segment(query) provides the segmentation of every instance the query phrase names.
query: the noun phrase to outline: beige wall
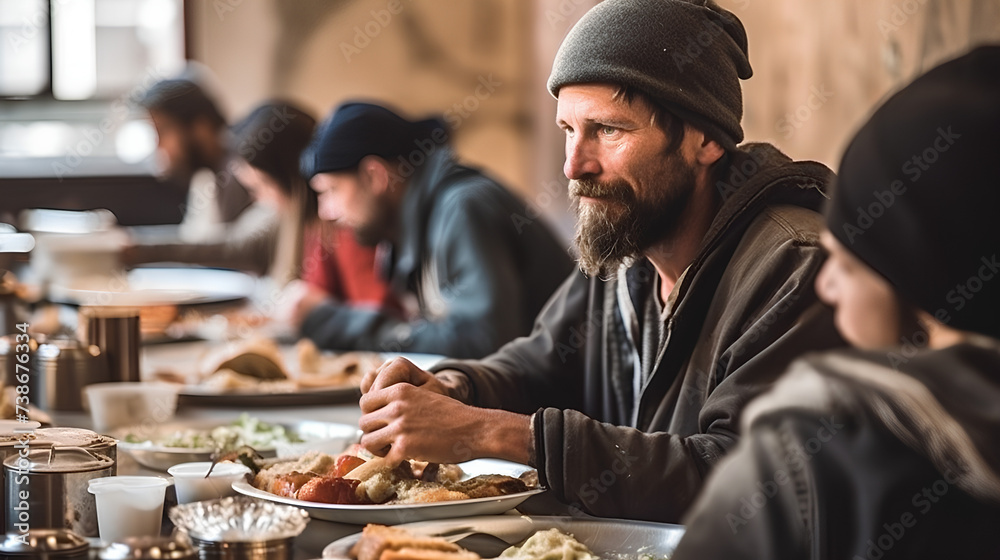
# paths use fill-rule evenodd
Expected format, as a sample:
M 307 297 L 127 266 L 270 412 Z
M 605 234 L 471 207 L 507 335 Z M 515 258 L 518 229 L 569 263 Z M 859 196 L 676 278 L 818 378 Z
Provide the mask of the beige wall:
M 231 117 L 238 117 L 266 96 L 285 96 L 324 116 L 338 101 L 365 96 L 390 103 L 412 116 L 447 111 L 456 127 L 456 148 L 465 159 L 485 166 L 522 193 L 567 234 L 571 228 L 562 175 L 562 136 L 553 124 L 555 104 L 544 88 L 553 56 L 567 30 L 596 0 L 375 0 L 188 0 L 194 14 L 190 33 L 193 56 L 214 71 L 217 87 Z M 744 83 L 746 139 L 772 141 L 796 159 L 816 159 L 834 167 L 847 140 L 881 98 L 936 63 L 984 40 L 1000 41 L 1000 0 L 717 0 L 742 18 L 748 31 L 754 78 Z M 492 78 L 493 92 L 479 86 Z
M 193 0 L 194 14 L 191 30 L 193 57 L 208 66 L 218 78 L 219 89 L 233 117 L 238 117 L 266 96 L 281 96 L 297 101 L 318 114 L 325 115 L 339 102 L 355 97 L 387 102 L 412 117 L 442 112 L 454 130 L 457 150 L 468 161 L 483 165 L 521 192 L 528 188 L 529 130 L 531 119 L 527 100 L 531 46 L 527 32 L 530 3 L 516 0 L 356 0 L 352 1 L 270 0 L 223 0 L 212 2 Z
M 982 41 L 1000 42 L 1000 0 L 719 0 L 719 4 L 735 12 L 748 30 L 750 58 L 756 75 L 744 84 L 745 114 L 743 123 L 748 139 L 772 141 L 794 158 L 819 160 L 834 167 L 851 136 L 885 95 L 900 88 L 922 72 Z

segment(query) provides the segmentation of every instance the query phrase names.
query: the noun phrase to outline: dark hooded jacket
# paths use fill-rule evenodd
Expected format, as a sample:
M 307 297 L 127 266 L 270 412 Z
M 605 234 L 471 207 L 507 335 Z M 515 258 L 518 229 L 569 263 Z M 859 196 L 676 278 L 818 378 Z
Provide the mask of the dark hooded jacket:
M 323 348 L 432 353 L 458 357 L 483 357 L 503 344 L 531 330 L 533 319 L 573 265 L 567 252 L 548 227 L 539 219 L 530 219 L 525 203 L 479 170 L 459 165 L 447 147 L 433 151 L 409 180 L 400 211 L 400 242 L 393 250 L 387 267 L 391 288 L 400 301 L 413 303 L 415 318 L 402 318 L 384 310 L 353 307 L 334 302 L 321 305 L 305 318 L 301 332 Z
M 649 315 L 651 299 L 658 298 L 658 276 L 645 259 L 620 272 L 617 278 L 605 281 L 573 273 L 543 309 L 530 336 L 516 340 L 480 362 L 444 362 L 434 369 L 459 369 L 470 381 L 459 393 L 471 404 L 534 414 L 534 458 L 541 479 L 554 496 L 576 510 L 602 516 L 677 522 L 698 493 L 709 470 L 737 442 L 739 414 L 745 403 L 765 390 L 802 351 L 842 345 L 827 311 L 817 304 L 812 283 L 825 258 L 817 240 L 824 221 L 818 211 L 833 173 L 816 162 L 793 162 L 770 145 L 751 145 L 731 157 L 728 179 L 717 184 L 724 201 L 698 254 L 674 288 L 664 316 Z
M 980 338 L 939 350 L 877 352 L 846 350 L 815 355 L 796 363 L 772 391 L 747 407 L 744 435 L 738 449 L 717 470 L 687 520 L 688 530 L 673 558 L 680 560 L 710 558 L 823 559 L 1000 559 L 1000 446 L 997 439 L 1000 424 L 1000 340 Z

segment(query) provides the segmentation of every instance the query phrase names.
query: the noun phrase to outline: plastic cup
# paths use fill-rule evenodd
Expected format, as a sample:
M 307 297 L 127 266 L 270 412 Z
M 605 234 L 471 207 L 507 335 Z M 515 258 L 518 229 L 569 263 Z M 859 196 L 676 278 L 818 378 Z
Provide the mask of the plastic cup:
M 95 495 L 100 538 L 107 543 L 117 542 L 127 537 L 138 536 L 156 536 L 160 534 L 165 491 L 171 482 L 163 478 L 151 476 L 112 476 L 90 480 L 88 491 Z
M 178 464 L 168 469 L 168 473 L 173 477 L 178 501 L 180 504 L 207 500 L 235 495 L 236 491 L 232 489 L 232 484 L 237 481 L 244 480 L 246 475 L 252 471 L 244 465 L 233 463 L 217 463 L 208 478 L 204 477 L 211 466 L 211 462 L 193 462 Z

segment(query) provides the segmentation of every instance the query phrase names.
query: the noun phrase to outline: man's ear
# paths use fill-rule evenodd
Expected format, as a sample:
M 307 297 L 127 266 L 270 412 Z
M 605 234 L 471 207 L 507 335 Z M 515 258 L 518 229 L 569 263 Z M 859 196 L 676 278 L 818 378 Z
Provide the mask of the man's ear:
M 720 144 L 704 135 L 695 155 L 696 160 L 699 164 L 708 167 L 717 162 L 726 153 Z
M 366 182 L 373 193 L 381 195 L 385 193 L 389 190 L 392 183 L 392 178 L 386 162 L 381 157 L 371 155 L 365 157 L 359 162 L 358 169 L 359 173 L 363 175 Z

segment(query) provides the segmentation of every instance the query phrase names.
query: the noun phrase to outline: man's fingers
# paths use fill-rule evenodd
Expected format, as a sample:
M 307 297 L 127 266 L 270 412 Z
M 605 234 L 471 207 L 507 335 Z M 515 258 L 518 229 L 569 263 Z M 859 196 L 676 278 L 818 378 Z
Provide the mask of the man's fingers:
M 386 388 L 394 384 L 403 383 L 413 384 L 417 380 L 413 370 L 419 371 L 412 363 L 402 357 L 397 357 L 384 364 L 375 379 L 369 391 L 375 391 Z
M 363 435 L 360 442 L 361 446 L 377 456 L 385 456 L 393 442 L 394 438 L 390 432 L 388 427 Z
M 363 394 L 368 393 L 378 376 L 382 371 L 392 360 L 387 360 L 376 368 L 364 374 L 360 387 Z

